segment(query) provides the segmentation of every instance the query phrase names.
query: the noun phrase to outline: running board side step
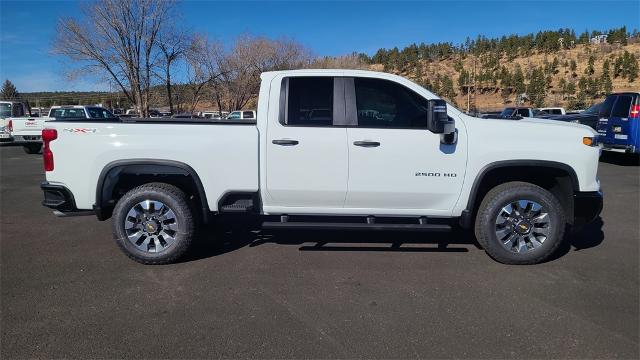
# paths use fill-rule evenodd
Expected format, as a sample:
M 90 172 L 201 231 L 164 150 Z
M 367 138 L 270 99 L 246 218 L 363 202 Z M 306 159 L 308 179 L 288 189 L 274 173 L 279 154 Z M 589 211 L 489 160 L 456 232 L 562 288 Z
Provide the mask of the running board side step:
M 367 223 L 350 223 L 328 222 L 319 222 L 275 221 L 266 221 L 262 223 L 262 228 L 267 229 L 291 229 L 328 230 L 387 230 L 410 231 L 420 231 L 447 232 L 452 230 L 451 225 L 441 224 L 405 224 L 383 223 L 377 223 L 373 222 Z

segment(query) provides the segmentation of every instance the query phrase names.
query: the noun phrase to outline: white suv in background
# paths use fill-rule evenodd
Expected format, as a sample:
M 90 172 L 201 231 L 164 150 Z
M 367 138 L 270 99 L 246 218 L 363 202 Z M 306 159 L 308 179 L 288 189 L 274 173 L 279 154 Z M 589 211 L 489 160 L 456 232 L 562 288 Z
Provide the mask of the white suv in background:
M 231 120 L 255 120 L 256 118 L 256 111 L 254 110 L 238 110 L 231 112 L 226 118 L 226 119 Z

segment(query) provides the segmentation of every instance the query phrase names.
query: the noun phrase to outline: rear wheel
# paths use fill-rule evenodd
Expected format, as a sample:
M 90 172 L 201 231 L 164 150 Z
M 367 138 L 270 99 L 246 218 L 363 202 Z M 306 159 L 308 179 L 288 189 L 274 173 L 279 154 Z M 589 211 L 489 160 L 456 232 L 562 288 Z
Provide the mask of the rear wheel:
M 28 144 L 23 146 L 25 153 L 30 154 L 37 154 L 41 152 L 42 150 L 42 144 Z
M 163 183 L 151 183 L 140 186 L 129 191 L 119 200 L 114 209 L 113 224 L 113 230 L 115 241 L 123 252 L 135 261 L 145 264 L 163 264 L 175 262 L 190 248 L 195 230 L 195 225 L 192 211 L 185 193 L 175 186 Z
M 497 261 L 508 264 L 535 264 L 546 260 L 551 257 L 562 243 L 566 221 L 564 211 L 558 199 L 548 191 L 538 186 L 529 183 L 519 182 L 509 182 L 498 186 L 487 193 L 480 206 L 476 220 L 475 233 L 478 241 L 489 255 Z

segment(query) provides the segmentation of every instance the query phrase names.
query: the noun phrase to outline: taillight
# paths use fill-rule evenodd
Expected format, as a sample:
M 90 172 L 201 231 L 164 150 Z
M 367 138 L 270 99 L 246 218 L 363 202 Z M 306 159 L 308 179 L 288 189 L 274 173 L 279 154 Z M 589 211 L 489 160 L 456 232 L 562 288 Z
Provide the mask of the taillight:
M 634 119 L 640 118 L 640 105 L 632 105 L 629 118 L 636 118 Z
M 43 154 L 44 166 L 45 171 L 54 171 L 54 161 L 53 154 L 49 146 L 51 141 L 57 139 L 57 129 L 42 129 L 43 150 Z
M 7 128 L 9 132 L 13 132 L 12 120 L 9 120 L 7 127 Z

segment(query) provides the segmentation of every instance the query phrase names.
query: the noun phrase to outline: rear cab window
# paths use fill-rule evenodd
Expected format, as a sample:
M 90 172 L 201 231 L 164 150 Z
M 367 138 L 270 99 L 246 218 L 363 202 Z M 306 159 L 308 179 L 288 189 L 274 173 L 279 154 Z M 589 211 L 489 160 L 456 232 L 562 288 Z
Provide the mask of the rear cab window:
M 615 104 L 611 113 L 611 117 L 622 118 L 628 118 L 631 105 L 633 100 L 632 96 L 624 95 L 620 95 Z
M 51 112 L 50 117 L 57 118 L 86 118 L 86 114 L 84 110 L 85 109 L 77 108 L 60 108 L 56 109 L 52 109 Z
M 0 118 L 4 118 L 11 117 L 12 115 L 12 104 L 10 103 L 0 103 Z
M 284 103 L 280 105 L 286 108 L 282 113 L 285 115 L 279 120 L 283 125 L 296 126 L 333 126 L 333 107 L 334 77 L 291 77 L 283 80 L 283 88 L 286 93 L 286 97 Z

